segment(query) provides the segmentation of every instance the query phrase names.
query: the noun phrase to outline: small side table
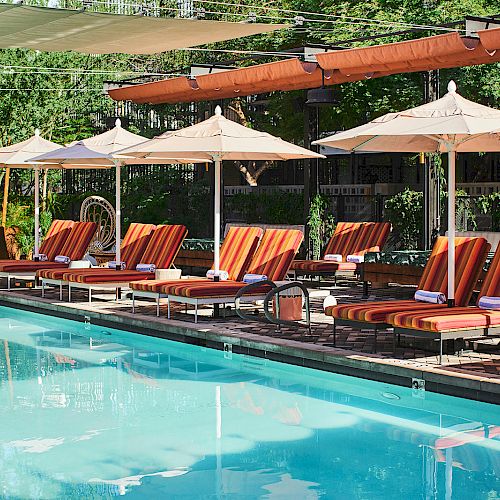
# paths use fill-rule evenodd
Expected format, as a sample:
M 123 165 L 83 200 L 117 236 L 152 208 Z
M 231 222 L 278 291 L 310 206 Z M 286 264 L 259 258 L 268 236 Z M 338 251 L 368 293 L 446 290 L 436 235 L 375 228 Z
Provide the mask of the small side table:
M 91 256 L 96 259 L 97 262 L 100 267 L 110 261 L 114 260 L 115 256 L 115 252 L 106 252 L 103 251 L 99 252 L 91 252 L 90 255 Z

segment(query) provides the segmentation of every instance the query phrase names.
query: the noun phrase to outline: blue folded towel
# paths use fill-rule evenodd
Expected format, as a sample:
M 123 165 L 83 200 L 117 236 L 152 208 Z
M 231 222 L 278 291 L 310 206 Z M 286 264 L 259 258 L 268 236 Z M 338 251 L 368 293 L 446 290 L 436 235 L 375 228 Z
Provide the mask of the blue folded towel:
M 71 261 L 71 259 L 67 256 L 61 255 L 59 255 L 54 258 L 54 262 L 65 264 L 69 264 Z
M 124 262 L 117 263 L 116 261 L 109 261 L 108 264 L 108 268 L 114 269 L 117 270 L 125 270 L 126 268 L 126 263 Z
M 136 271 L 143 272 L 147 272 L 154 273 L 156 270 L 156 266 L 153 264 L 138 263 L 136 267 Z
M 225 281 L 229 279 L 229 277 L 228 272 L 220 269 L 218 273 L 219 281 Z M 215 276 L 215 270 L 208 270 L 206 274 L 206 277 L 209 279 L 214 280 Z
M 484 296 L 480 298 L 478 303 L 479 307 L 483 309 L 500 310 L 500 297 L 492 296 Z
M 347 262 L 354 263 L 363 263 L 364 261 L 364 256 L 362 255 L 348 255 L 346 259 Z
M 253 274 L 249 273 L 251 274 L 245 274 L 243 278 L 243 282 L 249 284 L 261 281 L 263 281 L 268 279 L 266 275 L 258 274 Z
M 442 304 L 446 303 L 446 297 L 444 293 L 439 292 L 435 292 L 423 290 L 417 290 L 414 297 L 415 300 L 425 302 L 437 304 Z

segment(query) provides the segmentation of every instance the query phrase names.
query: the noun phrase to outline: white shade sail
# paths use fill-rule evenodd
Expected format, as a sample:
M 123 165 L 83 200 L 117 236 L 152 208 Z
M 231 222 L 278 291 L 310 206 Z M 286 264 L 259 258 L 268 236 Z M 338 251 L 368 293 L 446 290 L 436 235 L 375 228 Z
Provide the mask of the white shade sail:
M 457 152 L 491 152 L 500 151 L 500 111 L 468 100 L 457 94 L 455 82 L 451 81 L 448 87 L 448 93 L 442 98 L 415 108 L 396 113 L 389 113 L 366 124 L 319 140 L 312 143 L 354 151 L 413 152 L 429 152 L 448 153 L 448 298 L 450 306 L 454 304 L 455 284 L 455 185 L 455 161 Z
M 177 18 L 154 17 L 138 15 L 124 15 L 101 13 L 82 10 L 61 9 L 0 3 L 0 48 L 27 48 L 44 51 L 74 51 L 95 54 L 124 53 L 133 54 L 149 54 L 184 48 L 269 32 L 286 27 L 280 24 L 245 23 Z

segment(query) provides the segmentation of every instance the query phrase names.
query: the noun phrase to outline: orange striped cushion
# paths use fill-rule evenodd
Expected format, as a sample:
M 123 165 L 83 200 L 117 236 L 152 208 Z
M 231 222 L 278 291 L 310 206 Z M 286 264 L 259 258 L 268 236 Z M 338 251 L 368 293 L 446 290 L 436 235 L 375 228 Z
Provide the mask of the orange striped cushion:
M 372 227 L 368 241 L 362 250 L 366 252 L 367 251 L 378 251 L 383 248 L 389 236 L 391 229 L 391 223 L 371 223 Z M 376 250 L 377 246 L 379 250 Z
M 59 251 L 58 255 L 63 255 L 68 257 L 72 260 L 79 260 L 83 258 L 88 247 L 97 229 L 97 224 L 94 222 L 76 222 L 71 230 L 69 235 L 64 244 Z
M 152 234 L 156 226 L 152 224 L 131 223 L 121 243 L 121 260 L 126 263 L 128 269 L 134 269 L 139 262 L 148 244 Z
M 490 246 L 484 238 L 455 238 L 456 253 L 455 257 L 456 273 L 456 289 L 455 298 L 457 305 L 466 305 L 469 301 L 486 257 Z M 326 310 L 326 314 L 338 318 L 374 323 L 387 323 L 389 314 L 410 310 L 425 308 L 436 308 L 436 304 L 421 303 L 413 300 L 402 300 L 404 301 L 370 302 L 356 304 L 338 305 Z M 421 279 L 418 288 L 430 291 L 440 291 L 447 294 L 447 237 L 438 237 Z
M 479 296 L 493 296 L 497 297 L 500 296 L 500 244 L 499 244 L 484 280 Z
M 355 263 L 345 262 L 337 262 L 325 260 L 295 260 L 292 264 L 291 269 L 293 270 L 311 272 L 311 273 L 318 272 L 331 272 L 332 274 L 339 270 L 356 270 L 357 266 Z
M 352 247 L 353 243 L 358 236 L 362 225 L 361 223 L 345 222 L 339 222 L 336 226 L 334 233 L 330 239 L 325 249 L 324 254 L 340 254 L 345 258 L 348 254 L 349 249 Z
M 489 243 L 483 238 L 455 237 L 455 279 L 456 283 L 455 298 L 456 305 L 468 305 L 474 288 L 477 282 L 490 247 Z M 447 237 L 438 237 L 434 246 L 430 257 L 418 286 L 418 289 L 432 291 L 441 292 L 447 295 L 447 277 L 448 241 Z
M 427 312 L 413 312 L 393 314 L 390 318 L 390 322 L 396 327 L 408 328 L 412 329 L 428 331 L 451 331 L 469 328 L 483 328 L 500 325 L 500 311 L 495 311 L 483 310 L 476 307 L 462 307 L 448 308 L 446 307 L 440 310 L 432 309 Z
M 256 253 L 249 266 L 248 273 L 265 275 L 271 280 L 276 281 L 284 278 L 303 240 L 303 234 L 300 230 L 280 229 L 266 229 Z
M 21 261 L 12 260 L 8 261 L 3 261 L 6 263 L 0 263 L 0 272 L 8 272 L 12 273 L 19 272 L 33 273 L 34 274 L 40 269 L 50 268 L 51 269 L 67 269 L 67 265 L 59 263 L 53 262 L 45 262 L 25 261 Z
M 237 292 L 247 284 L 243 282 L 229 281 L 214 282 L 212 281 L 204 281 L 199 283 L 193 282 L 184 284 L 179 281 L 176 285 L 164 286 L 162 288 L 163 293 L 171 295 L 198 298 L 206 297 L 210 298 L 219 297 L 226 297 L 231 298 L 235 296 Z M 251 295 L 261 295 L 267 293 L 270 289 L 270 285 L 263 285 L 252 290 Z
M 259 227 L 230 227 L 224 239 L 224 241 L 220 249 L 220 269 L 228 271 L 230 280 L 240 280 L 245 273 L 255 253 L 256 249 L 263 234 L 263 230 Z
M 121 271 L 112 269 L 105 268 L 98 272 L 85 272 L 85 270 L 69 272 L 64 273 L 63 280 L 73 283 L 90 283 L 94 284 L 111 283 L 124 283 L 139 280 L 145 280 L 149 278 L 154 279 L 156 273 L 146 273 L 133 270 L 125 270 Z
M 149 264 L 154 264 L 159 269 L 168 269 L 173 262 L 187 234 L 187 230 L 185 226 L 181 225 L 159 225 L 155 230 L 143 254 L 139 259 L 140 263 Z
M 133 281 L 129 283 L 129 287 L 134 290 L 139 291 L 144 291 L 158 293 L 163 293 L 163 290 L 180 284 L 188 284 L 205 283 L 209 281 L 206 277 L 200 277 L 198 278 L 181 279 L 169 280 L 153 280 L 155 279 L 147 280 Z M 213 283 L 211 279 L 209 283 Z
M 228 231 L 220 250 L 220 269 L 229 272 L 229 280 L 242 278 L 252 258 L 259 241 L 263 233 L 262 229 L 258 227 L 231 227 Z M 162 287 L 172 286 L 178 284 L 180 280 L 146 280 L 131 282 L 129 285 L 131 289 L 139 291 L 145 291 L 157 293 L 162 293 Z M 187 280 L 181 280 L 183 284 L 208 281 L 205 277 L 200 277 Z
M 429 303 L 418 302 L 410 298 L 409 300 L 396 300 L 372 302 L 367 302 L 356 304 L 346 304 L 329 307 L 325 310 L 325 314 L 338 318 L 356 321 L 372 323 L 389 323 L 388 317 L 392 314 L 404 311 L 415 311 L 421 309 L 436 309 L 437 305 Z M 441 305 L 441 307 L 446 307 L 446 305 Z
M 47 259 L 52 262 L 55 256 L 60 254 L 60 250 L 64 244 L 69 235 L 71 230 L 75 223 L 69 220 L 59 220 L 55 219 L 52 223 L 39 249 L 39 253 L 47 255 Z

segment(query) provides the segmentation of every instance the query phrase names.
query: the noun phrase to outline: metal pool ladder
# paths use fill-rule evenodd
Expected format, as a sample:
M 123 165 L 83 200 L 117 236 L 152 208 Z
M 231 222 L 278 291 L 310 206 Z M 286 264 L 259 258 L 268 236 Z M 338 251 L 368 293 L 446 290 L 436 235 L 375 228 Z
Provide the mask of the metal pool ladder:
M 235 297 L 235 310 L 239 317 L 245 320 L 275 324 L 277 327 L 277 332 L 280 332 L 282 326 L 299 327 L 306 327 L 310 336 L 311 335 L 310 304 L 310 299 L 308 290 L 301 282 L 294 281 L 278 284 L 270 280 L 264 280 L 258 282 L 249 284 L 238 291 Z M 305 321 L 293 321 L 280 319 L 280 296 L 283 292 L 294 288 L 299 288 L 305 299 Z M 263 285 L 267 285 L 272 288 L 265 296 L 263 301 L 264 317 L 245 314 L 240 307 L 245 295 L 252 295 L 250 292 Z M 277 314 L 273 314 L 271 304 L 276 297 L 274 302 Z

